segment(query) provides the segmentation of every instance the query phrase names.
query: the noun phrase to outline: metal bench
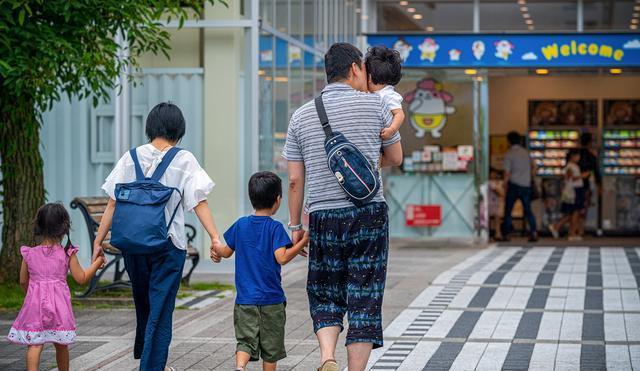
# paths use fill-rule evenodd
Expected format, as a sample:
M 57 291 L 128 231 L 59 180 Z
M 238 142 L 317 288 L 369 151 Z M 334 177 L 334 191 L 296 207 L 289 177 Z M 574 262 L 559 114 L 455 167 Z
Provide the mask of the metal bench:
M 124 263 L 120 251 L 109 243 L 110 239 L 110 231 L 102 245 L 104 253 L 110 256 L 108 264 L 92 279 L 85 292 L 77 297 L 87 297 L 97 291 L 110 289 L 114 288 L 131 287 L 130 281 L 123 279 L 125 271 Z M 92 250 L 96 235 L 97 230 L 109 199 L 108 197 L 76 197 L 70 204 L 71 208 L 80 210 L 84 218 L 87 228 Z M 198 251 L 191 245 L 196 235 L 196 229 L 191 225 L 185 224 L 188 243 L 187 252 L 187 259 L 191 261 L 192 265 L 188 272 L 182 277 L 182 284 L 188 285 L 192 274 L 199 262 L 200 257 Z M 112 283 L 101 285 L 100 281 L 103 276 L 111 267 L 114 267 L 114 274 Z

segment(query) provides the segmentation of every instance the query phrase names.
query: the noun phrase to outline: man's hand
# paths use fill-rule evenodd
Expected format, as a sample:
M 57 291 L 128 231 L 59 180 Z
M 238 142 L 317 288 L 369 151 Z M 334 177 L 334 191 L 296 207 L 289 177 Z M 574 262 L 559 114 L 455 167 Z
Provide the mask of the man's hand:
M 93 247 L 92 262 L 92 263 L 96 261 L 96 260 L 100 258 L 102 259 L 102 263 L 100 267 L 100 270 L 104 268 L 107 262 L 102 246 L 102 244 L 95 243 Z
M 298 243 L 298 242 L 302 240 L 306 232 L 302 229 L 297 231 L 292 231 L 292 242 L 294 245 Z
M 214 239 L 211 241 L 210 252 L 210 256 L 211 260 L 215 263 L 219 263 L 221 261 L 221 257 L 216 250 L 216 247 L 222 243 L 218 239 Z

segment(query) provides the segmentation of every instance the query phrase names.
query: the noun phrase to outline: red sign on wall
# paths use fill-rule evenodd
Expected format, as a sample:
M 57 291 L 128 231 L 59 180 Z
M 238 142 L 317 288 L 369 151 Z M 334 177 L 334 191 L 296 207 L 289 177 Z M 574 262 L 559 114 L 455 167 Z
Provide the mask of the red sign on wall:
M 407 205 L 405 215 L 406 225 L 410 227 L 431 227 L 440 226 L 442 221 L 441 205 Z

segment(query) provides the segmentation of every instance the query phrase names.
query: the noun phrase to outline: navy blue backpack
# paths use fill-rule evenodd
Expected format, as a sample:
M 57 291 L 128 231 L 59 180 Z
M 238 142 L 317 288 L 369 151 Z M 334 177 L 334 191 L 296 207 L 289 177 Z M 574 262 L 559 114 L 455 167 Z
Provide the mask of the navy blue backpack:
M 111 238 L 110 243 L 124 253 L 131 254 L 150 254 L 158 252 L 167 247 L 168 230 L 180 206 L 182 198 L 174 210 L 168 223 L 165 217 L 165 209 L 174 191 L 180 193 L 177 188 L 165 186 L 158 181 L 162 176 L 175 156 L 181 149 L 173 146 L 165 155 L 151 177 L 145 177 L 139 162 L 135 148 L 130 150 L 130 154 L 135 166 L 136 178 L 134 182 L 116 184 L 115 190 L 116 204 L 111 230 Z
M 380 188 L 379 174 L 377 170 L 352 142 L 351 142 L 341 133 L 337 131 L 332 131 L 321 96 L 318 96 L 315 100 L 315 106 L 325 134 L 325 142 L 324 146 L 327 154 L 328 167 L 334 175 L 338 183 L 345 192 L 348 200 L 358 207 L 362 206 L 370 202 L 378 192 Z

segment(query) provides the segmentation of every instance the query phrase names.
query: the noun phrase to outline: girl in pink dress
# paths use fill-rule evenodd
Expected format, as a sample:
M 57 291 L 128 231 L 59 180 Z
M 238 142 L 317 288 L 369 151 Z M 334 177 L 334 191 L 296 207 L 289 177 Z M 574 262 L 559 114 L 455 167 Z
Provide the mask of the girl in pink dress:
M 70 233 L 70 217 L 63 205 L 59 203 L 49 203 L 39 208 L 34 224 L 34 234 L 39 244 L 33 247 L 24 246 L 20 248 L 23 259 L 20 272 L 20 284 L 26 295 L 23 305 L 7 337 L 10 342 L 28 346 L 26 358 L 28 371 L 38 370 L 41 352 L 45 343 L 54 343 L 58 369 L 64 371 L 69 369 L 69 356 L 68 345 L 74 342 L 76 334 L 76 325 L 72 309 L 70 292 L 67 282 L 67 275 L 70 270 L 74 280 L 82 285 L 88 282 L 105 263 L 104 258 L 95 260 L 87 271 L 83 270 L 76 255 L 79 250 L 68 242 L 65 248 L 61 244 L 62 239 Z

